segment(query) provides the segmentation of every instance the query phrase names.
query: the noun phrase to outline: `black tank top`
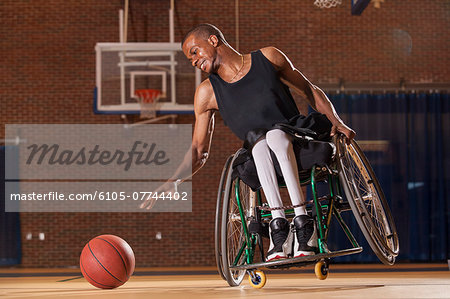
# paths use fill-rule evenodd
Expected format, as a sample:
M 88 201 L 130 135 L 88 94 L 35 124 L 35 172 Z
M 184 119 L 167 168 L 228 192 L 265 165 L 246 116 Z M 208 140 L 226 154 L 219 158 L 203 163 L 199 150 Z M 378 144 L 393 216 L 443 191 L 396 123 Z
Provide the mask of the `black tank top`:
M 219 111 L 225 123 L 241 140 L 245 140 L 248 131 L 256 129 L 270 129 L 275 123 L 286 123 L 293 117 L 299 114 L 298 109 L 288 87 L 282 83 L 275 69 L 268 59 L 259 50 L 251 53 L 251 67 L 249 71 L 243 78 L 238 81 L 231 83 L 224 81 L 219 75 L 214 73 L 210 74 L 209 78 L 213 88 L 218 105 Z

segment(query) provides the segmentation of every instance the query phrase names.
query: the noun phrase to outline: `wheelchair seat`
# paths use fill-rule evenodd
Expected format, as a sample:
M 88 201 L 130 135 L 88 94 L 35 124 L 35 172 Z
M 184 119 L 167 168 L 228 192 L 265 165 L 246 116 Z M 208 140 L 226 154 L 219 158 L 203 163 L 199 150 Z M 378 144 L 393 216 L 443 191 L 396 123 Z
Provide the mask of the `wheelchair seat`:
M 308 179 L 310 175 L 310 170 L 314 165 L 319 166 L 326 166 L 332 161 L 336 152 L 336 148 L 333 143 L 324 141 L 312 140 L 303 136 L 295 136 L 293 143 L 293 149 L 296 157 L 300 180 L 303 181 Z M 254 191 L 260 189 L 261 185 L 258 178 L 255 164 L 249 150 L 242 147 L 237 153 L 237 156 L 233 163 L 232 168 L 233 172 L 232 177 L 234 180 L 237 176 Z M 282 174 L 278 161 L 274 153 L 271 150 L 271 155 L 279 184 L 284 184 L 284 180 Z

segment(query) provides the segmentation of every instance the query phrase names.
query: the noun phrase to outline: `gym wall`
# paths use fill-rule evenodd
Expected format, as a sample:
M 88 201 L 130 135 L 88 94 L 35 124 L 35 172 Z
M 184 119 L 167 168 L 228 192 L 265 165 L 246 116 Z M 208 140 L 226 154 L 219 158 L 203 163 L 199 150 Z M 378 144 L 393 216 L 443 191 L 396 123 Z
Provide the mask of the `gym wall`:
M 245 53 L 266 46 L 276 46 L 287 54 L 295 65 L 313 82 L 319 84 L 344 82 L 383 83 L 415 82 L 450 82 L 449 59 L 449 6 L 447 1 L 385 1 L 379 10 L 369 6 L 361 16 L 351 16 L 349 0 L 334 9 L 320 9 L 313 6 L 313 1 L 267 0 L 263 1 L 239 1 L 239 50 Z M 94 47 L 97 42 L 119 42 L 118 10 L 123 8 L 123 1 L 115 0 L 20 1 L 4 0 L 0 5 L 2 63 L 0 65 L 1 89 L 1 138 L 4 138 L 4 124 L 19 123 L 121 123 L 119 115 L 96 115 L 93 111 L 93 90 L 95 86 L 95 54 Z M 210 158 L 205 167 L 195 176 L 193 184 L 193 213 L 24 213 L 20 214 L 22 237 L 22 267 L 52 267 L 77 266 L 80 253 L 85 243 L 94 236 L 108 233 L 120 236 L 129 242 L 135 252 L 137 266 L 211 266 L 215 264 L 214 256 L 213 229 L 216 197 L 220 174 L 225 158 L 240 147 L 241 143 L 223 124 L 219 117 Z M 212 23 L 221 28 L 230 44 L 236 45 L 235 24 L 235 1 L 197 1 L 177 0 L 176 4 L 175 25 L 175 40 L 180 41 L 187 30 L 199 23 Z M 168 0 L 145 1 L 130 0 L 128 42 L 167 42 L 169 38 Z M 46 241 L 25 240 L 25 234 L 32 233 L 35 237 L 40 231 L 45 233 Z M 179 116 L 178 123 L 193 123 L 193 116 Z M 159 231 L 163 237 L 160 241 L 154 237 Z

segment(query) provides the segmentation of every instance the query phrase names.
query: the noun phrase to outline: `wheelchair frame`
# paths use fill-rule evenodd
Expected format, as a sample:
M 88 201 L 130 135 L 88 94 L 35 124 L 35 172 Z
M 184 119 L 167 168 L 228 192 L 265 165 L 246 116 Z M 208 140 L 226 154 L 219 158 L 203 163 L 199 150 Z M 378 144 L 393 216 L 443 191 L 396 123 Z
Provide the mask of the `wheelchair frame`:
M 254 192 L 238 178 L 232 180 L 232 166 L 241 149 L 227 159 L 221 176 L 216 209 L 215 234 L 215 252 L 219 274 L 231 286 L 238 286 L 242 281 L 244 276 L 248 272 L 250 284 L 257 289 L 263 287 L 266 281 L 265 274 L 259 268 L 278 268 L 301 267 L 315 262 L 315 274 L 320 280 L 327 277 L 330 258 L 359 253 L 363 250 L 358 243 L 341 216 L 341 212 L 352 211 L 369 245 L 380 260 L 385 264 L 392 265 L 399 251 L 398 237 L 393 219 L 381 188 L 369 163 L 355 141 L 347 145 L 343 137 L 334 137 L 333 142 L 337 150 L 332 162 L 329 166 L 311 168 L 306 177 L 301 176 L 301 186 L 311 184 L 312 204 L 307 206 L 308 212 L 312 213 L 316 221 L 318 232 L 318 253 L 314 255 L 265 262 L 263 245 L 261 228 L 271 220 L 271 213 L 264 207 L 260 190 Z M 331 252 L 327 246 L 328 233 L 333 216 L 337 220 L 352 246 L 351 248 Z M 329 195 L 319 198 L 316 187 L 318 182 L 328 181 Z M 258 246 L 260 250 L 261 262 L 253 262 Z M 285 209 L 286 218 L 291 218 L 295 215 L 293 209 Z M 233 242 L 240 243 L 234 247 Z

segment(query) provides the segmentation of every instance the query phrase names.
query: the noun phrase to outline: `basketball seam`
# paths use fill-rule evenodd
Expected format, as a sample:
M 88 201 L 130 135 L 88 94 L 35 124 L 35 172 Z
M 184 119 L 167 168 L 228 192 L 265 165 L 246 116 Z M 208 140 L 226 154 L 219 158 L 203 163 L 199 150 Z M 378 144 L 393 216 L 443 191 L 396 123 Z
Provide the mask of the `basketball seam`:
M 83 262 L 81 261 L 80 263 L 82 272 L 88 276 L 91 280 L 100 285 L 105 286 L 111 288 L 115 288 L 114 286 L 106 285 L 98 282 L 90 276 L 84 268 Z
M 88 247 L 90 251 L 93 256 L 102 267 L 105 271 L 106 271 L 114 278 L 119 281 L 123 283 L 122 281 L 113 275 L 110 271 L 106 269 L 107 268 L 103 266 L 101 262 L 100 262 L 92 251 L 88 242 Z
M 120 257 L 123 263 L 125 270 L 125 272 L 128 279 L 129 277 L 126 264 L 121 254 L 114 245 L 106 240 L 99 237 L 96 238 L 102 240 L 106 242 L 114 248 Z

